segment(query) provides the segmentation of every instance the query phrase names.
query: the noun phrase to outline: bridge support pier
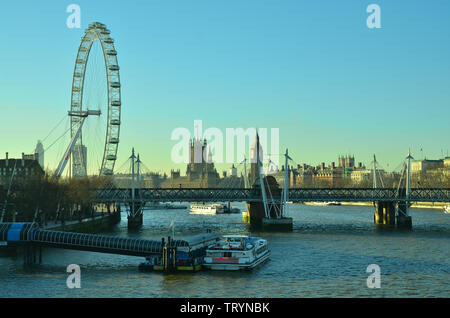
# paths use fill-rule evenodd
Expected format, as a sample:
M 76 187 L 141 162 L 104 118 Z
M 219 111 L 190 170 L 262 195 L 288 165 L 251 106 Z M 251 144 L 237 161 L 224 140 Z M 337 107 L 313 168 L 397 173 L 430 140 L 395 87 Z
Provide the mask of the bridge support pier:
M 270 218 L 266 218 L 265 214 L 264 205 L 262 202 L 248 202 L 247 205 L 248 212 L 247 221 L 250 225 L 251 229 L 259 230 L 276 231 L 292 231 L 293 227 L 293 219 L 289 217 L 276 218 L 273 214 Z M 273 208 L 269 210 L 274 210 Z
M 38 261 L 40 265 L 42 261 L 42 249 L 41 247 L 37 248 L 36 246 L 30 244 L 26 244 L 24 247 L 24 265 L 30 265 L 37 264 L 37 257 L 39 257 Z M 39 252 L 38 256 L 37 252 Z
M 407 206 L 406 202 L 400 202 L 398 205 L 398 212 L 396 217 L 395 202 L 391 201 L 379 201 L 374 203 L 375 210 L 374 215 L 374 221 L 375 225 L 380 226 L 385 226 L 392 227 L 397 225 L 397 228 L 406 229 L 412 229 L 412 217 L 407 215 Z
M 134 202 L 134 204 L 130 203 L 130 210 L 128 214 L 128 228 L 131 229 L 135 229 L 141 227 L 143 223 L 143 210 L 144 204 L 140 202 Z
M 247 202 L 247 211 L 248 209 L 247 223 L 249 223 L 251 227 L 256 229 L 262 227 L 263 219 L 265 216 L 264 206 L 262 202 Z
M 263 179 L 267 184 L 267 188 L 265 188 L 266 196 L 272 196 L 276 199 L 271 202 L 267 202 L 268 206 L 267 217 L 263 200 L 254 202 L 247 202 L 248 214 L 248 218 L 251 229 L 274 231 L 292 231 L 293 227 L 293 218 L 285 216 L 284 206 L 280 204 L 281 191 L 277 182 L 272 176 L 263 177 Z M 258 193 L 262 191 L 259 181 L 256 181 L 253 187 Z
M 135 215 L 128 215 L 128 228 L 131 229 L 135 229 L 141 227 L 143 223 L 143 215 L 142 213 L 138 213 Z
M 374 215 L 374 222 L 376 225 L 391 226 L 395 226 L 395 203 L 391 201 L 379 201 L 374 203 L 375 210 Z
M 407 202 L 399 202 L 398 206 L 397 223 L 397 227 L 400 229 L 412 229 L 412 217 L 407 214 L 408 206 Z

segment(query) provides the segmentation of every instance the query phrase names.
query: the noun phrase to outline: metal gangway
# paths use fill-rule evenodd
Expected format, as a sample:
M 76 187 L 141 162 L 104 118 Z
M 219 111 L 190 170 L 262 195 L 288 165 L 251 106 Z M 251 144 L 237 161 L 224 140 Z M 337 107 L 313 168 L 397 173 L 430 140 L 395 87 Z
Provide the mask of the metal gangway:
M 36 247 L 47 247 L 86 251 L 116 254 L 146 257 L 154 255 L 161 255 L 163 250 L 164 241 L 153 240 L 134 238 L 129 238 L 107 235 L 78 233 L 48 230 L 40 229 L 36 223 L 0 223 L 0 241 L 1 245 L 13 246 Z M 192 242 L 188 239 L 184 240 L 172 240 L 172 247 L 191 247 Z M 204 243 L 211 239 L 211 234 L 205 234 L 201 237 L 204 237 L 203 241 L 195 241 L 196 244 Z

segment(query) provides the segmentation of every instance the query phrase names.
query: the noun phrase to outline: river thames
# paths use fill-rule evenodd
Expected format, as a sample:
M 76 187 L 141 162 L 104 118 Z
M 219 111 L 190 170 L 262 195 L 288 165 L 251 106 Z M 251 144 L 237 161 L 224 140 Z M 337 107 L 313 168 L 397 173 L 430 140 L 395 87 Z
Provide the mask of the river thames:
M 54 249 L 44 249 L 42 264 L 24 268 L 22 255 L 0 257 L 0 297 L 226 297 L 397 297 L 450 297 L 450 214 L 445 214 L 440 210 L 410 209 L 413 222 L 413 230 L 408 232 L 376 229 L 373 223 L 373 208 L 366 206 L 314 206 L 289 204 L 289 214 L 294 220 L 293 233 L 250 233 L 267 239 L 271 253 L 271 261 L 250 272 L 220 272 L 204 271 L 195 273 L 165 274 L 158 272 L 143 273 L 138 271 L 138 265 L 144 259 L 136 257 Z M 168 227 L 173 219 L 175 226 L 175 239 L 200 233 L 207 227 L 217 234 L 250 234 L 246 224 L 241 221 L 241 214 L 213 215 L 192 215 L 186 210 L 146 210 L 144 216 L 144 225 L 139 232 L 128 232 L 126 214 L 122 212 L 122 221 L 105 234 L 153 239 L 168 235 Z M 69 273 L 65 271 L 69 264 L 78 264 L 81 269 L 81 289 L 69 289 L 66 284 Z M 369 275 L 366 271 L 369 264 L 378 264 L 381 270 L 381 289 L 369 289 L 366 282 Z M 232 204 L 244 209 L 245 205 L 241 203 Z

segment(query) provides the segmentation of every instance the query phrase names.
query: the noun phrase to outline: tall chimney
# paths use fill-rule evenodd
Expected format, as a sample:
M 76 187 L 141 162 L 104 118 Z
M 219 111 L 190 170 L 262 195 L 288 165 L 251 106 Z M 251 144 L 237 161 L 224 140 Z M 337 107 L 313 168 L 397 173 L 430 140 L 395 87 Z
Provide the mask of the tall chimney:
M 6 152 L 6 167 L 8 167 L 9 161 L 8 152 Z
M 26 166 L 25 165 L 25 155 L 26 154 L 22 153 L 22 167 Z
M 324 170 L 325 168 L 325 164 L 323 161 L 321 164 L 321 169 Z

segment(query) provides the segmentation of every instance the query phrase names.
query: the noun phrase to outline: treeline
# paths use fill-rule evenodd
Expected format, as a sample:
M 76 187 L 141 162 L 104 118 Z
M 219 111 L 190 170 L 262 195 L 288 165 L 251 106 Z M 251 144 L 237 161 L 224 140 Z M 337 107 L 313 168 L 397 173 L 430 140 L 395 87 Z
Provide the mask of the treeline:
M 71 219 L 76 214 L 86 214 L 90 212 L 94 201 L 95 189 L 111 187 L 113 183 L 109 177 L 93 177 L 66 179 L 60 179 L 44 175 L 46 176 L 34 177 L 16 181 L 12 183 L 10 195 L 6 197 L 7 191 L 4 187 L 0 194 L 0 214 L 3 213 L 4 205 L 6 203 L 4 222 L 30 222 L 34 220 L 36 215 L 36 220 L 59 220 L 61 221 Z

